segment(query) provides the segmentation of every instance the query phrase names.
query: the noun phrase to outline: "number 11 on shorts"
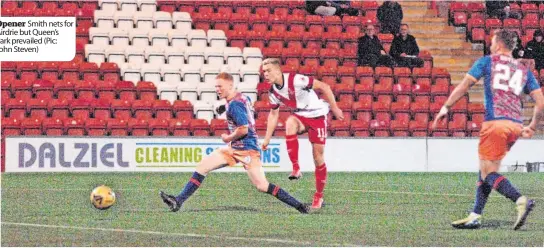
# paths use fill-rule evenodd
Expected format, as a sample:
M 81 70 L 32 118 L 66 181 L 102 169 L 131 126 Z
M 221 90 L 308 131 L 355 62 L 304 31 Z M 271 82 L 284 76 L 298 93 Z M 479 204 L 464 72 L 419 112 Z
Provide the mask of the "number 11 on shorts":
M 324 128 L 317 128 L 318 134 L 318 138 L 326 138 L 327 134 Z

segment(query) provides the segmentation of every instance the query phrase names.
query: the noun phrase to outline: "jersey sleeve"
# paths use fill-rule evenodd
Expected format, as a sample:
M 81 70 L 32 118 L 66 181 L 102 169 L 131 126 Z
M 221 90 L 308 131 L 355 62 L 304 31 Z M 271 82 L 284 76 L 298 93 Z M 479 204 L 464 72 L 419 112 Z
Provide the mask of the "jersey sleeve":
M 481 78 L 484 74 L 486 69 L 489 65 L 491 61 L 489 56 L 485 56 L 477 60 L 467 74 L 473 77 L 477 80 L 480 80 Z
M 238 101 L 232 101 L 229 105 L 228 113 L 231 117 L 237 127 L 242 126 L 248 125 L 249 123 L 248 116 L 248 112 L 246 107 L 242 102 Z
M 313 86 L 314 78 L 310 76 L 300 75 L 302 74 L 296 74 L 294 78 L 294 84 L 295 88 L 306 90 L 308 89 L 312 89 Z
M 534 75 L 531 70 L 528 70 L 527 78 L 527 82 L 524 88 L 524 92 L 527 94 L 530 94 L 531 92 L 540 88 L 539 84 L 536 79 Z

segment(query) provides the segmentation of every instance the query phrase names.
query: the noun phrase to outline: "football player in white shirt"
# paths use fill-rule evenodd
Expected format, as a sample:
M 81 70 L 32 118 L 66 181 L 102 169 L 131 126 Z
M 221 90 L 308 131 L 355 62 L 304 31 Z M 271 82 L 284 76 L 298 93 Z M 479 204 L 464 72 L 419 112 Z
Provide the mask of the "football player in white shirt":
M 286 121 L 286 142 L 288 154 L 293 166 L 293 172 L 290 174 L 289 179 L 298 179 L 302 176 L 298 161 L 298 151 L 299 147 L 297 134 L 308 132 L 309 140 L 312 144 L 313 157 L 315 165 L 315 178 L 316 192 L 313 199 L 312 208 L 317 209 L 321 208 L 323 201 L 323 193 L 327 178 L 327 170 L 324 158 L 324 148 L 327 135 L 327 116 L 330 109 L 336 118 L 340 120 L 344 119 L 343 113 L 336 103 L 334 94 L 328 85 L 311 77 L 293 73 L 282 73 L 279 59 L 269 58 L 262 61 L 262 68 L 266 79 L 272 84 L 269 95 L 272 108 L 268 118 L 266 135 L 262 145 L 264 151 L 266 150 L 278 121 L 280 104 L 294 110 L 294 112 Z M 326 101 L 320 100 L 314 90 L 321 91 Z

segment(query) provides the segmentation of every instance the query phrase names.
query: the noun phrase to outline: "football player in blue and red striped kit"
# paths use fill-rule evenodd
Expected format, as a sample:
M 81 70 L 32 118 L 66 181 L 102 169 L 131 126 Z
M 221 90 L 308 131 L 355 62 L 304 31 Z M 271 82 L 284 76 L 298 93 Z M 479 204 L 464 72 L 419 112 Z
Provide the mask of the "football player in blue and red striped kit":
M 178 196 L 169 195 L 161 191 L 160 195 L 164 203 L 174 212 L 178 211 L 184 202 L 198 189 L 208 173 L 214 170 L 227 166 L 233 166 L 238 163 L 242 163 L 252 183 L 259 191 L 270 194 L 302 213 L 308 213 L 309 207 L 293 197 L 287 192 L 278 186 L 268 182 L 265 175 L 260 158 L 260 149 L 258 143 L 258 139 L 255 127 L 254 115 L 250 99 L 242 94 L 236 91 L 233 84 L 233 77 L 227 73 L 220 73 L 216 78 L 216 91 L 219 97 L 228 101 L 225 107 L 230 134 L 222 134 L 221 138 L 228 146 L 218 149 L 204 159 L 198 164 L 195 172 Z
M 436 117 L 433 125 L 435 128 L 438 121 L 447 115 L 451 106 L 467 93 L 469 87 L 478 82 L 480 78 L 484 77 L 485 118 L 480 134 L 479 150 L 480 164 L 479 179 L 477 183 L 476 198 L 473 211 L 466 218 L 452 222 L 453 227 L 463 229 L 480 228 L 480 219 L 489 195 L 493 189 L 512 201 L 516 203 L 518 215 L 513 228 L 517 230 L 524 224 L 528 215 L 534 207 L 534 201 L 523 195 L 502 175 L 498 173 L 502 160 L 519 137 L 529 138 L 533 136 L 537 126 L 544 116 L 544 97 L 536 80 L 529 67 L 512 58 L 512 50 L 516 47 L 515 32 L 504 30 L 497 30 L 492 39 L 491 51 L 492 55 L 483 57 L 476 61 L 460 85 L 456 87 Z M 522 93 L 529 94 L 536 102 L 534 113 L 531 123 L 527 126 L 523 127 Z

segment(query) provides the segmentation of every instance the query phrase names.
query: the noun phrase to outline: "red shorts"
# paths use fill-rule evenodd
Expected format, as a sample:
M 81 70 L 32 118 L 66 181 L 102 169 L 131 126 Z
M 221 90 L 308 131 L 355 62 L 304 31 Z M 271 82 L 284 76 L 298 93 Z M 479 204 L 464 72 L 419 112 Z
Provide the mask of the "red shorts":
M 520 136 L 522 131 L 522 125 L 508 120 L 497 120 L 493 121 L 488 121 L 483 123 L 480 133 L 479 152 L 479 156 L 481 160 L 489 160 L 491 161 L 502 160 L 510 149 L 516 142 Z
M 310 143 L 321 144 L 325 144 L 327 136 L 327 123 L 326 116 L 322 116 L 314 118 L 309 118 L 294 114 L 295 117 L 300 120 L 303 125 L 304 125 L 305 131 L 309 132 L 308 133 Z

